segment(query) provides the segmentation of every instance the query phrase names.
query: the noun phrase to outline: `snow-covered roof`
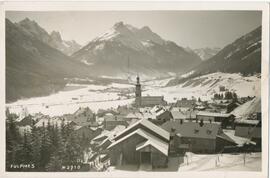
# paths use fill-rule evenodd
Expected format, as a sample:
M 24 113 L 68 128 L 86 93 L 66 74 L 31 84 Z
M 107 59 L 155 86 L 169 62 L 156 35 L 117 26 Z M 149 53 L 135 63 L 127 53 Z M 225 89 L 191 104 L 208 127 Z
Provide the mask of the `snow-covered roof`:
M 203 138 L 214 139 L 217 137 L 220 127 L 220 123 L 203 123 L 203 126 L 200 126 L 200 123 L 192 122 L 185 122 L 181 123 L 174 121 L 169 121 L 165 123 L 161 126 L 161 127 L 167 131 L 170 132 L 174 129 L 176 133 L 180 133 L 182 137 L 186 137 Z
M 168 143 L 165 142 L 150 134 L 146 132 L 144 133 L 145 135 L 143 136 L 147 137 L 148 140 L 137 145 L 136 147 L 136 151 L 139 150 L 140 150 L 146 147 L 151 145 L 152 146 L 158 150 L 165 155 L 168 156 L 168 147 L 169 149 Z M 143 129 L 142 131 L 144 132 Z
M 247 102 L 242 105 L 241 105 L 232 111 L 231 113 L 235 115 L 237 118 L 246 117 L 254 113 L 258 113 L 261 112 L 261 97 L 255 97 L 255 98 Z
M 201 111 L 197 113 L 197 115 L 204 116 L 219 117 L 229 117 L 233 114 L 229 113 L 225 113 L 227 114 L 223 113 L 217 113 L 211 112 Z
M 259 124 L 260 121 L 258 120 L 246 120 L 242 119 L 244 120 L 239 120 L 235 121 L 235 123 L 244 124 L 255 125 Z
M 143 120 L 140 120 L 131 125 L 121 132 L 115 137 L 115 139 L 119 138 L 125 134 L 127 132 L 132 129 L 141 124 L 143 126 L 147 128 L 156 134 L 160 136 L 166 140 L 169 140 L 170 136 L 170 133 L 160 127 L 159 127 L 146 119 L 141 119 Z
M 167 156 L 168 154 L 168 147 L 169 149 L 168 143 L 165 142 L 144 130 L 139 128 L 118 140 L 112 143 L 108 148 L 111 148 L 125 140 L 132 136 L 136 134 L 141 136 L 148 140 L 146 141 L 141 143 L 136 146 L 136 150 L 139 150 L 149 145 L 153 146 L 154 147 L 161 152 Z
M 188 117 L 186 115 L 179 111 L 176 111 L 175 110 L 171 111 L 171 112 L 173 119 L 185 119 Z

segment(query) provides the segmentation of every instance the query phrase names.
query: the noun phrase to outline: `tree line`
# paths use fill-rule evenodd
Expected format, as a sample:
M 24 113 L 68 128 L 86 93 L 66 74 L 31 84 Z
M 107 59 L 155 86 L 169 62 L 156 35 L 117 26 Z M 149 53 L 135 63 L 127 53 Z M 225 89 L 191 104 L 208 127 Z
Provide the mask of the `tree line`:
M 63 170 L 63 166 L 76 165 L 82 163 L 84 151 L 87 151 L 90 145 L 90 140 L 83 135 L 79 137 L 72 133 L 74 128 L 70 125 L 65 125 L 63 121 L 60 125 L 53 125 L 49 122 L 45 126 L 44 122 L 41 127 L 36 127 L 32 125 L 30 130 L 26 130 L 22 133 L 20 133 L 19 128 L 16 121 L 15 121 L 18 116 L 14 114 L 7 114 L 6 125 L 6 171 L 69 171 L 67 170 Z
M 223 94 L 222 92 L 221 94 L 215 93 L 214 95 L 214 99 L 231 99 L 237 101 L 238 99 L 238 97 L 236 93 L 234 92 L 227 91 Z

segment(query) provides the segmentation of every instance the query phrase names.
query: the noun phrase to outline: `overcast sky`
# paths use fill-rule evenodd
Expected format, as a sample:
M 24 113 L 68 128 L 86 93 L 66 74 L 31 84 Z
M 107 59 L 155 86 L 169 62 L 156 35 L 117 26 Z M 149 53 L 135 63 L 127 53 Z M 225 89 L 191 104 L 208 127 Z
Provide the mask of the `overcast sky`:
M 257 11 L 96 11 L 74 12 L 10 12 L 12 11 L 6 13 L 6 17 L 13 22 L 17 22 L 27 17 L 32 20 L 34 20 L 50 33 L 53 29 L 61 33 L 63 39 L 68 40 L 72 39 L 83 45 L 90 41 L 110 28 L 117 22 L 121 21 L 139 28 L 145 26 L 149 26 L 153 32 L 157 33 L 164 39 L 174 41 L 179 45 L 185 47 L 197 48 L 206 47 L 223 47 L 228 44 L 259 26 L 261 25 L 261 12 Z

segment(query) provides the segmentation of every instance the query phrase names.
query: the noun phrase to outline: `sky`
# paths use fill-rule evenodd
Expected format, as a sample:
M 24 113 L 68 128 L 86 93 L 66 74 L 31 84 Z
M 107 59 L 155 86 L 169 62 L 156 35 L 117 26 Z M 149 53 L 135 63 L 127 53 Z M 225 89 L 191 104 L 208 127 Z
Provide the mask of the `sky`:
M 260 11 L 73 11 L 51 12 L 11 11 L 6 12 L 6 17 L 13 22 L 17 22 L 27 17 L 32 20 L 36 21 L 39 25 L 49 32 L 49 33 L 54 30 L 60 32 L 63 39 L 66 40 L 76 40 L 80 45 L 85 45 L 90 41 L 108 30 L 117 22 L 122 21 L 127 24 L 140 28 L 144 26 L 148 26 L 154 32 L 161 36 L 163 39 L 173 41 L 183 47 L 189 47 L 193 49 L 208 47 L 219 47 L 221 48 L 231 43 L 238 38 L 261 25 L 261 21 L 262 15 Z

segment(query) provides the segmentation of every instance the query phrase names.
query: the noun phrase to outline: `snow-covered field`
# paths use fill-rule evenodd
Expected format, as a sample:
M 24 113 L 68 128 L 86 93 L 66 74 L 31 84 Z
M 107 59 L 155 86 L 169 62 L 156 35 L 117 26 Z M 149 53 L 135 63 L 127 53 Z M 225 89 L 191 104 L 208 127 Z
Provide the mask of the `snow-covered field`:
M 249 153 L 245 155 L 244 153 L 238 154 L 206 155 L 201 155 L 190 153 L 189 154 L 189 155 L 187 159 L 185 158 L 184 163 L 181 164 L 178 171 L 261 171 L 261 153 Z M 187 160 L 188 159 L 189 163 L 187 165 Z M 245 158 L 245 164 L 244 161 L 244 156 Z
M 40 112 L 52 116 L 60 115 L 75 112 L 80 107 L 88 107 L 93 110 L 115 108 L 121 105 L 131 104 L 134 100 L 134 92 L 135 88 L 134 84 L 127 84 L 114 83 L 107 85 L 87 85 L 69 84 L 64 90 L 49 96 L 31 98 L 17 101 L 13 103 L 7 104 L 11 112 L 20 113 L 23 107 L 27 108 L 28 112 L 32 114 Z M 260 79 L 254 76 L 248 77 L 243 77 L 239 74 L 214 73 L 195 78 L 182 84 L 174 86 L 166 87 L 166 84 L 173 78 L 149 80 L 149 81 L 141 81 L 143 91 L 142 95 L 145 96 L 149 95 L 154 96 L 158 96 L 163 95 L 167 102 L 174 102 L 178 99 L 184 98 L 199 97 L 204 100 L 208 100 L 212 97 L 214 93 L 219 92 L 219 87 L 224 86 L 231 91 L 235 91 L 240 96 L 256 96 L 260 95 Z
M 129 99 L 125 96 L 119 95 L 120 91 L 127 89 L 132 89 L 133 85 L 113 83 L 107 86 L 99 85 L 88 85 L 68 84 L 67 87 L 78 87 L 78 89 L 71 90 L 67 89 L 51 95 L 42 97 L 36 97 L 18 101 L 7 105 L 12 113 L 20 113 L 23 107 L 26 107 L 29 113 L 31 114 L 40 112 L 47 115 L 54 116 L 66 114 L 75 112 L 79 107 L 88 107 L 95 111 L 99 109 L 103 109 L 116 108 L 120 105 L 124 105 L 132 103 L 134 99 Z
M 262 160 L 261 157 L 261 153 L 253 153 L 243 154 L 245 153 L 237 154 L 206 154 L 208 155 L 201 154 L 187 153 L 187 157 L 169 157 L 168 168 L 158 168 L 151 171 L 166 172 L 168 171 L 171 172 L 198 171 L 254 171 L 261 171 L 261 164 Z M 138 167 L 133 165 L 127 165 L 119 167 L 109 167 L 108 172 L 117 172 L 122 173 L 120 172 L 140 171 L 144 170 L 138 170 Z M 244 160 L 245 157 L 245 162 Z
M 219 92 L 219 86 L 225 86 L 228 90 L 236 92 L 238 96 L 242 97 L 249 96 L 259 96 L 261 88 L 260 85 L 260 78 L 255 77 L 257 76 L 244 77 L 239 74 L 235 74 L 223 73 L 216 73 L 200 76 L 178 85 L 167 87 L 154 88 L 152 89 L 149 87 L 147 91 L 144 92 L 144 95 L 163 95 L 166 101 L 171 102 L 175 102 L 175 100 L 183 98 L 190 98 L 194 97 L 197 98 L 199 97 L 204 100 L 208 100 L 212 98 L 215 93 Z

